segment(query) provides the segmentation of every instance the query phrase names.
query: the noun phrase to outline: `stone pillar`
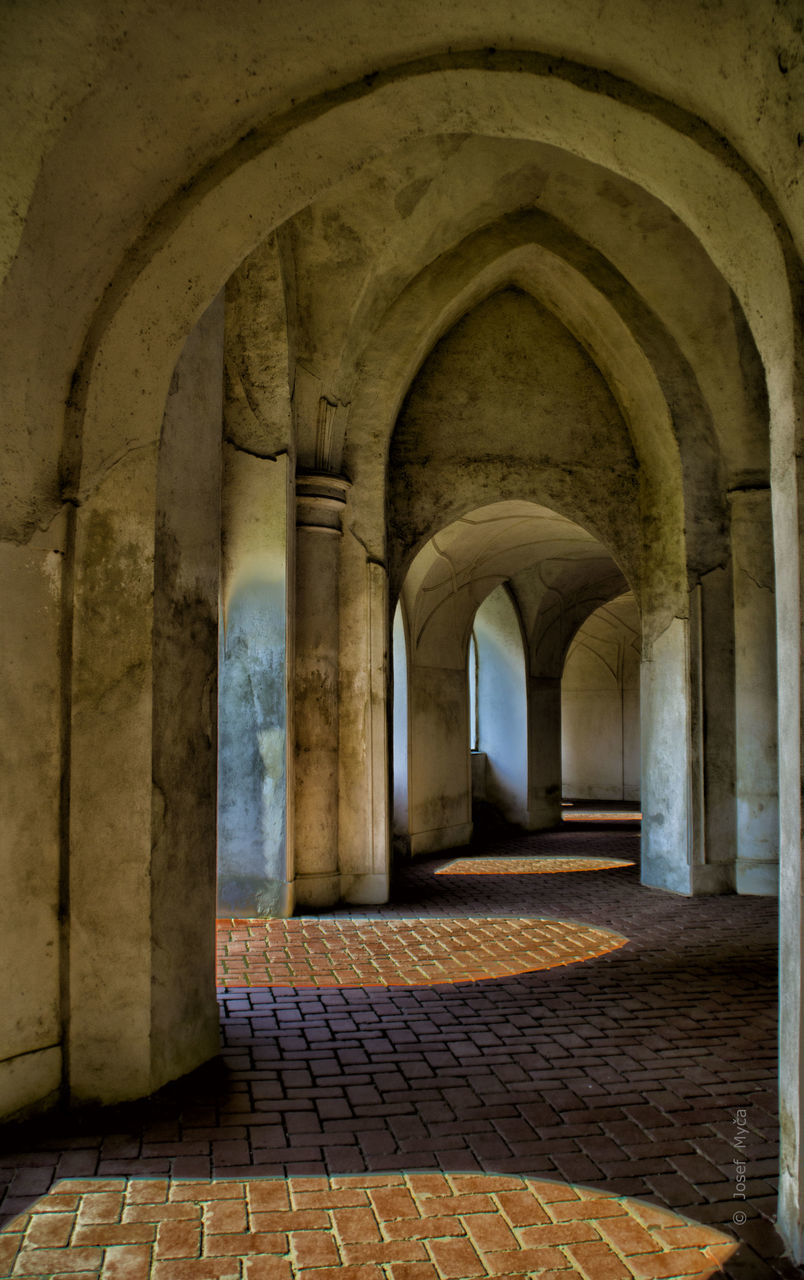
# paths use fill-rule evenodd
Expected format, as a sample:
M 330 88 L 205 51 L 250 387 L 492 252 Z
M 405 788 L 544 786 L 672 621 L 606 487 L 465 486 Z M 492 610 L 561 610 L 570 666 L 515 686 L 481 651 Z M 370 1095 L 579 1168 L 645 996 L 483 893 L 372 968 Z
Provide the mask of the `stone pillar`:
M 70 817 L 69 1079 L 71 1100 L 110 1103 L 148 1094 L 153 1088 L 150 1046 L 151 992 L 151 848 L 154 795 L 152 725 L 153 669 L 153 607 L 157 448 L 133 451 L 111 469 L 77 512 L 71 732 Z
M 792 434 L 785 440 L 778 426 L 772 496 L 776 597 L 779 706 L 779 756 L 780 866 L 779 884 L 780 974 L 779 1037 L 780 1170 L 777 1227 L 794 1261 L 804 1262 L 804 1011 L 804 871 L 801 864 L 804 835 L 801 782 L 804 766 L 802 751 L 804 728 L 802 622 L 803 574 L 801 547 L 803 539 L 800 492 L 804 489 L 804 464 L 794 452 L 795 443 Z
M 288 765 L 288 687 L 289 683 L 288 600 L 288 511 L 295 518 L 287 454 L 274 459 L 258 457 L 228 445 L 224 449 L 224 482 L 222 508 L 223 565 L 219 705 L 218 911 L 221 916 L 287 917 L 293 915 L 292 831 L 288 801 L 293 785 Z
M 338 854 L 339 708 L 339 594 L 341 519 L 350 483 L 342 476 L 313 472 L 296 475 L 296 578 L 294 706 L 295 732 L 295 899 L 299 909 L 334 906 L 341 894 Z
M 385 567 L 368 558 L 363 544 L 355 537 L 344 537 L 341 552 L 341 635 L 339 669 L 339 869 L 342 902 L 358 904 L 378 904 L 388 901 L 390 858 L 388 674 L 389 645 L 388 620 L 388 582 Z
M 179 1077 L 219 1051 L 219 1013 L 215 996 L 216 949 L 215 938 L 218 613 L 220 586 L 220 520 L 224 299 L 221 293 L 188 336 L 176 367 L 162 423 L 157 476 L 152 655 L 152 783 L 150 885 L 151 1076 L 155 1085 Z
M 733 746 L 733 728 L 728 716 L 732 705 L 726 692 L 717 702 L 717 685 L 710 673 L 718 658 L 717 646 L 705 649 L 706 613 L 717 604 L 724 583 L 705 580 L 690 593 L 690 618 L 676 618 L 658 635 L 642 658 L 641 673 L 642 776 L 642 883 L 688 896 L 729 892 L 733 886 L 733 863 L 723 857 L 730 843 L 717 828 L 717 814 L 729 786 L 729 753 Z M 727 664 L 729 654 L 720 654 L 721 665 Z
M 686 895 L 693 893 L 697 802 L 692 741 L 694 732 L 691 698 L 689 621 L 675 617 L 667 628 L 658 635 L 642 658 L 641 675 L 642 824 L 642 883 Z
M 146 1095 L 216 1054 L 219 1040 L 215 985 L 215 731 L 223 308 L 218 299 L 187 338 L 165 410 L 160 443 L 133 450 L 107 469 L 76 514 L 69 836 L 69 1084 L 72 1101 L 112 1103 Z
M 734 668 L 730 585 L 724 569 L 719 569 L 704 575 L 689 593 L 689 620 L 687 624 L 688 775 L 687 840 L 688 888 L 681 891 L 696 895 L 730 892 L 734 889 Z
M 560 823 L 562 786 L 561 775 L 561 677 L 547 677 L 531 676 L 528 681 L 528 777 L 526 825 L 529 830 L 547 829 Z
M 779 809 L 778 798 L 776 645 L 773 552 L 769 489 L 731 492 L 731 531 L 734 589 L 736 720 L 736 785 L 737 849 L 736 884 L 737 892 L 770 895 L 778 894 Z
M 0 965 L 5 980 L 0 1012 L 0 1118 L 5 1120 L 27 1108 L 56 1102 L 62 1073 L 59 919 L 60 845 L 59 777 L 61 764 L 60 667 L 62 644 L 60 610 L 63 567 L 71 546 L 69 511 L 62 511 L 46 531 L 38 530 L 25 545 L 0 542 L 0 577 L 3 605 L 0 627 L 4 679 L 0 683 L 0 718 L 5 729 L 0 740 L 0 811 L 3 815 L 0 860 L 3 870 L 3 893 L 0 899 Z

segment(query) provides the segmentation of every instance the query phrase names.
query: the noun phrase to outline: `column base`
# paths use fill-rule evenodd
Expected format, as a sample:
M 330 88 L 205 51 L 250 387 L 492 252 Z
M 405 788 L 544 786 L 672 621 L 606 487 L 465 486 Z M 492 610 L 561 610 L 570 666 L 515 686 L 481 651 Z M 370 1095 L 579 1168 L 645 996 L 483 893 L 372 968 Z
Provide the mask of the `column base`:
M 799 1185 L 793 1173 L 786 1170 L 783 1163 L 780 1172 L 777 1214 L 777 1229 L 793 1261 L 797 1263 L 804 1261 L 804 1229 L 800 1220 Z
M 435 852 L 468 844 L 471 838 L 473 830 L 473 824 L 469 822 L 446 827 L 438 828 L 429 831 L 410 833 L 410 849 L 413 856 Z
M 561 825 L 561 807 L 560 800 L 556 801 L 549 800 L 531 803 L 523 816 L 522 825 L 527 831 L 536 831 L 549 829 Z
M 734 892 L 734 865 L 729 862 L 699 865 L 693 865 L 690 869 L 691 873 L 691 893 L 695 896 L 717 895 Z
M 296 911 L 323 909 L 334 906 L 341 900 L 341 878 L 338 873 L 322 874 L 300 875 L 296 877 L 294 884 Z
M 694 864 L 675 865 L 670 859 L 656 858 L 652 860 L 646 858 L 643 850 L 641 884 L 685 896 L 711 896 L 734 892 L 734 869 L 732 863 Z
M 24 1052 L 0 1062 L 0 1119 L 6 1121 L 23 1119 L 57 1105 L 59 1100 L 62 1071 L 62 1048 L 60 1044 L 42 1049 Z
M 779 864 L 774 861 L 754 859 L 744 859 L 738 858 L 736 865 L 736 890 L 738 894 L 778 897 L 779 892 Z
M 290 918 L 294 912 L 294 884 L 280 880 L 246 875 L 227 875 L 224 871 L 219 880 L 217 907 L 217 916 L 222 917 L 245 918 Z
M 389 878 L 387 874 L 357 873 L 346 873 L 341 875 L 341 897 L 344 902 L 356 905 L 378 905 L 386 903 L 389 897 Z

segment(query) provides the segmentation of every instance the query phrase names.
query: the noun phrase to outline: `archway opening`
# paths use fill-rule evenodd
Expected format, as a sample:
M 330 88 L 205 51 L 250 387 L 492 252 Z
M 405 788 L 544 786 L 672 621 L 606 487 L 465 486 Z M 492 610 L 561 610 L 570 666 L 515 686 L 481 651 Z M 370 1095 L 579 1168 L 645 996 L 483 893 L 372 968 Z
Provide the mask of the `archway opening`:
M 590 802 L 639 804 L 641 793 L 639 677 L 641 653 L 641 627 L 638 607 L 631 592 L 597 608 L 579 628 L 569 647 L 563 669 L 561 692 L 562 734 L 562 795 L 564 803 Z
M 622 596 L 629 583 L 600 540 L 567 517 L 531 502 L 513 500 L 475 509 L 434 534 L 414 558 L 403 583 L 395 618 L 393 795 L 405 797 L 405 805 L 394 806 L 396 843 L 414 855 L 467 844 L 473 834 L 472 800 L 493 806 L 503 821 L 534 831 L 556 825 L 561 817 L 561 678 L 566 652 L 579 627 L 600 605 Z M 405 690 L 407 713 L 396 700 L 396 688 Z

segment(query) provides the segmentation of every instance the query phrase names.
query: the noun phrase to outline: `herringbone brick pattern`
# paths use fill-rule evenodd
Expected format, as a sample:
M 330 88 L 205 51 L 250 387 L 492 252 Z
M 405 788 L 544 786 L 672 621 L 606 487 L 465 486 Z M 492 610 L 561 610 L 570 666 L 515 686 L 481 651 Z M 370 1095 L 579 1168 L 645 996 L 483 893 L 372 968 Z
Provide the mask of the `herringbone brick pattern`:
M 65 1179 L 31 1213 L 20 1215 L 0 1238 L 0 1259 L 14 1277 L 80 1276 L 84 1280 L 123 1276 L 127 1280 L 182 1280 L 231 1277 L 235 1280 L 336 1280 L 335 1274 L 357 1280 L 460 1280 L 465 1277 L 557 1276 L 562 1280 L 624 1277 L 649 1280 L 672 1276 L 707 1278 L 736 1251 L 736 1242 L 719 1231 L 690 1222 L 667 1210 L 599 1192 L 578 1191 L 564 1184 L 492 1174 L 415 1174 L 207 1181 Z
M 197 1181 L 206 1189 L 191 1203 L 200 1205 L 218 1183 L 317 1176 L 489 1173 L 559 1182 L 650 1203 L 725 1232 L 741 1244 L 720 1270 L 732 1280 L 789 1280 L 802 1274 L 785 1259 L 773 1226 L 777 1181 L 776 1032 L 776 910 L 771 900 L 735 897 L 684 899 L 639 886 L 636 868 L 579 875 L 435 876 L 443 857 L 409 866 L 397 879 L 389 907 L 340 912 L 338 919 L 480 917 L 558 918 L 615 931 L 629 938 L 627 945 L 590 961 L 493 980 L 416 987 L 227 989 L 221 992 L 223 1046 L 220 1060 L 137 1105 L 33 1121 L 7 1134 L 0 1169 L 6 1219 L 28 1212 L 59 1178 Z M 638 860 L 638 838 L 626 827 L 589 824 L 546 834 L 490 840 L 472 853 L 511 857 L 586 855 Z M 590 1250 L 579 1273 L 587 1280 L 614 1280 L 623 1272 L 602 1270 L 600 1250 Z M 393 1280 L 416 1280 L 421 1260 L 394 1263 Z M 268 1254 L 245 1261 L 254 1280 L 277 1264 Z M 123 1254 L 107 1259 L 108 1276 L 125 1276 Z M 744 1200 L 736 1198 L 736 1159 L 745 1164 Z M 343 1264 L 344 1280 L 361 1276 L 346 1269 L 377 1263 Z
M 593 858 L 569 855 L 560 857 L 505 858 L 501 857 L 471 857 L 456 859 L 436 869 L 435 874 L 440 875 L 526 874 L 550 874 L 587 871 L 597 871 L 632 866 L 633 862 L 621 859 Z
M 627 939 L 608 930 L 567 922 L 513 917 L 489 920 L 467 916 L 438 919 L 366 920 L 301 918 L 286 920 L 221 920 L 217 921 L 218 981 L 221 986 L 365 987 L 378 986 L 417 986 L 497 978 L 574 963 L 595 957 L 624 945 Z

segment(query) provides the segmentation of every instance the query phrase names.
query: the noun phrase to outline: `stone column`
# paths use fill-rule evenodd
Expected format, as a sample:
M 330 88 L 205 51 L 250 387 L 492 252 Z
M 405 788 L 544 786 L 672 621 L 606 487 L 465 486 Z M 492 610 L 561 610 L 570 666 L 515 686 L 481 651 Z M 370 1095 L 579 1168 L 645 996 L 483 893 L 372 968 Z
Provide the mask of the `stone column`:
M 736 719 L 736 782 L 737 848 L 736 889 L 743 893 L 774 895 L 778 893 L 779 816 L 778 797 L 776 644 L 773 551 L 769 490 L 751 490 L 730 493 L 734 597 Z
M 221 298 L 203 316 L 185 343 L 164 413 L 160 442 L 131 451 L 107 468 L 76 514 L 69 836 L 69 1086 L 72 1101 L 112 1103 L 143 1096 L 201 1064 L 218 1051 L 219 1030 L 215 991 L 215 733 L 223 307 Z
M 643 652 L 641 670 L 642 823 L 642 884 L 686 895 L 693 894 L 693 860 L 696 843 L 696 830 L 692 739 L 693 735 L 690 669 L 690 626 L 687 619 L 675 618 Z
M 339 670 L 339 869 L 342 901 L 357 904 L 378 904 L 388 901 L 390 858 L 388 670 L 389 645 L 388 620 L 388 581 L 385 567 L 367 558 L 366 550 L 356 537 L 344 537 L 341 552 L 341 634 Z
M 543 676 L 531 676 L 528 681 L 528 776 L 526 825 L 528 830 L 544 830 L 561 822 L 561 677 Z
M 350 483 L 343 477 L 326 473 L 298 473 L 296 483 L 296 583 L 294 705 L 295 733 L 295 898 L 299 909 L 333 906 L 340 898 L 340 877 L 338 860 L 339 654 L 339 590 L 341 519 Z
M 730 586 L 724 569 L 716 569 L 703 576 L 689 593 L 689 620 L 687 626 L 688 771 L 687 790 L 687 861 L 688 887 L 681 891 L 694 895 L 727 893 L 734 889 L 734 675 Z
M 779 754 L 780 870 L 779 874 L 780 980 L 779 1028 L 780 1173 L 777 1227 L 793 1259 L 804 1262 L 804 1074 L 802 1067 L 804 1036 L 804 892 L 802 860 L 804 829 L 801 780 L 804 773 L 804 704 L 802 700 L 804 656 L 801 628 L 804 568 L 801 546 L 804 535 L 801 494 L 804 489 L 804 466 L 792 432 L 788 436 L 776 423 L 772 497 L 777 630 L 779 709 Z M 799 393 L 798 404 L 804 403 L 804 392 Z

